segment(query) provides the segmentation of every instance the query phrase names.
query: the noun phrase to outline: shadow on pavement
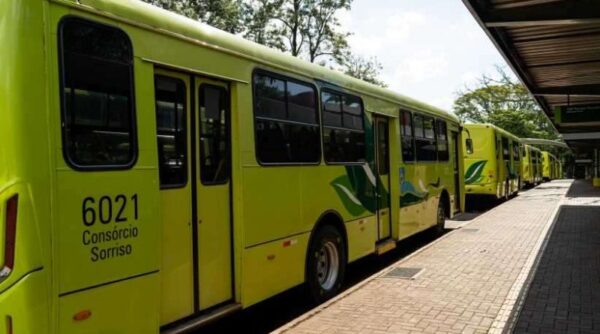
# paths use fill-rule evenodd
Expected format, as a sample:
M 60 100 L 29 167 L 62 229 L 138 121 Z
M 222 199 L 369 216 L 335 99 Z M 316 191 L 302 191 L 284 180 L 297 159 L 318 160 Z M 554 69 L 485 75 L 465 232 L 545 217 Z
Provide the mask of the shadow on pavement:
M 581 180 L 575 180 L 566 195 L 567 198 L 584 197 L 600 197 L 600 188 L 593 188 L 591 181 Z
M 516 320 L 514 333 L 600 333 L 600 206 L 563 206 L 544 250 L 528 291 L 524 298 L 524 303 Z M 580 187 L 575 186 L 575 192 L 579 193 Z

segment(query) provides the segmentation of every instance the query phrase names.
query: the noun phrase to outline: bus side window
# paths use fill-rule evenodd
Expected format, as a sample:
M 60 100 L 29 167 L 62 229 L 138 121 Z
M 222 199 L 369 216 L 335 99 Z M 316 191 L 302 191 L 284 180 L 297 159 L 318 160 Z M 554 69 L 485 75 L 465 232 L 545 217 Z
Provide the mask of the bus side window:
M 290 79 L 282 78 L 260 73 L 254 75 L 254 100 L 256 140 L 256 155 L 259 162 L 269 164 L 317 164 L 320 160 L 320 148 L 319 125 L 316 94 L 316 88 L 308 84 L 294 81 Z
M 413 131 L 413 125 L 412 114 L 408 111 L 401 111 L 401 120 L 402 150 L 402 156 L 404 162 L 413 162 L 415 159 L 415 147 Z
M 509 144 L 508 138 L 502 137 L 502 146 L 503 160 L 510 160 L 510 152 L 511 150 Z
M 221 184 L 227 182 L 229 178 L 229 167 L 228 150 L 229 146 L 228 115 L 228 95 L 225 89 L 221 87 L 209 85 L 201 85 L 199 89 L 200 107 L 200 170 L 201 182 L 206 185 L 217 184 Z
M 346 94 L 324 91 L 321 93 L 323 124 L 323 142 L 325 161 L 329 163 L 354 163 L 366 161 L 366 153 L 364 123 L 364 113 L 361 98 Z
M 187 136 L 186 85 L 182 80 L 164 76 L 157 75 L 155 78 L 155 94 L 158 150 L 160 185 L 165 188 L 183 187 L 187 181 Z
M 513 158 L 515 161 L 519 159 L 519 143 L 515 141 L 513 141 Z
M 447 136 L 447 125 L 445 121 L 441 120 L 436 120 L 436 129 L 437 147 L 438 161 L 444 162 L 449 161 L 449 152 Z
M 431 117 L 418 114 L 414 116 L 415 141 L 416 143 L 417 161 L 436 161 L 437 159 L 436 144 L 434 126 L 434 119 Z
M 118 29 L 76 18 L 67 18 L 60 23 L 59 34 L 61 70 L 62 120 L 63 128 L 63 148 L 66 161 L 76 169 L 96 169 L 127 168 L 132 166 L 136 160 L 137 150 L 135 128 L 135 109 L 133 95 L 133 52 L 130 40 L 124 32 Z

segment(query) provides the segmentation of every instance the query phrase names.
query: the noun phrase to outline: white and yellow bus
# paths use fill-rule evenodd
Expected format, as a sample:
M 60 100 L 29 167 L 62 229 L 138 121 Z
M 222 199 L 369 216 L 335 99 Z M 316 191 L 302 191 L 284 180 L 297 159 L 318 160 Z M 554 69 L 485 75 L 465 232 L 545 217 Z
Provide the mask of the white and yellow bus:
M 487 195 L 497 198 L 507 198 L 517 193 L 521 187 L 521 160 L 520 153 L 522 145 L 518 137 L 502 129 L 491 124 L 465 124 L 463 131 L 464 141 L 463 145 L 465 164 L 465 187 L 467 195 Z
M 178 333 L 188 331 L 213 319 L 251 305 L 304 282 L 315 300 L 322 301 L 340 291 L 347 262 L 395 248 L 397 241 L 432 227 L 443 228 L 444 219 L 461 210 L 463 204 L 461 135 L 458 118 L 443 111 L 327 69 L 298 60 L 199 23 L 134 0 L 0 0 L 0 38 L 3 48 L 0 64 L 0 204 L 0 329 L 6 333 Z

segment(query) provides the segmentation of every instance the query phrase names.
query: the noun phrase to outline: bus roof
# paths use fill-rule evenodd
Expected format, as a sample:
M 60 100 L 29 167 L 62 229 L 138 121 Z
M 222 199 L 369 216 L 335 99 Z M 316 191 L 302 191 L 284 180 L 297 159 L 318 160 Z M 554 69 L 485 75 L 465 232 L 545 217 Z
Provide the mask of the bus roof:
M 520 142 L 520 138 L 513 134 L 499 127 L 492 124 L 486 123 L 476 123 L 478 124 L 472 123 L 467 123 L 469 124 L 464 124 L 465 127 L 472 129 L 477 128 L 481 129 L 482 128 L 489 128 L 506 136 L 512 138 L 510 139 L 516 140 Z
M 459 122 L 456 116 L 446 111 L 416 100 L 324 67 L 297 58 L 272 49 L 202 23 L 137 0 L 104 0 L 86 1 L 82 5 L 75 0 L 49 0 L 62 4 L 66 4 L 87 11 L 158 33 L 223 52 L 277 69 L 284 70 L 288 72 L 326 82 L 348 90 L 358 92 L 388 101 L 413 110 L 428 112 Z

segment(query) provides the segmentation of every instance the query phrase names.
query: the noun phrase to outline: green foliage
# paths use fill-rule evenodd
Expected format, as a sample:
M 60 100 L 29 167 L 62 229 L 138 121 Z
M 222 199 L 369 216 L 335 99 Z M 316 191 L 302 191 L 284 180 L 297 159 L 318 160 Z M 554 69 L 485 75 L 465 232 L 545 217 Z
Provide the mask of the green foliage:
M 461 120 L 479 123 L 490 123 L 502 128 L 522 138 L 534 138 L 557 139 L 558 135 L 547 118 L 540 109 L 536 102 L 529 94 L 523 85 L 510 77 L 502 68 L 498 67 L 498 78 L 493 78 L 483 75 L 475 88 L 469 88 L 459 93 L 459 97 L 454 102 L 453 111 Z
M 369 58 L 354 55 L 350 55 L 342 62 L 341 70 L 346 74 L 362 80 L 386 88 L 387 84 L 379 78 L 383 67 L 375 57 Z
M 294 56 L 303 58 L 314 63 L 318 59 L 326 57 L 339 62 L 348 52 L 347 38 L 350 34 L 341 31 L 341 26 L 337 15 L 342 10 L 349 10 L 351 6 L 351 0 L 257 0 L 246 4 L 247 23 L 248 29 L 244 36 L 254 41 L 277 48 Z
M 192 19 L 199 20 L 214 27 L 232 33 L 241 33 L 244 19 L 244 8 L 242 0 L 141 0 L 154 5 L 169 10 L 188 17 Z
M 334 68 L 354 77 L 385 87 L 385 83 L 378 78 L 383 66 L 374 58 L 367 59 L 352 54 L 348 42 L 349 32 L 343 31 L 338 16 L 341 11 L 350 10 L 352 0 L 142 0 L 157 6 L 203 22 L 220 29 L 236 34 L 253 41 L 309 61 Z

